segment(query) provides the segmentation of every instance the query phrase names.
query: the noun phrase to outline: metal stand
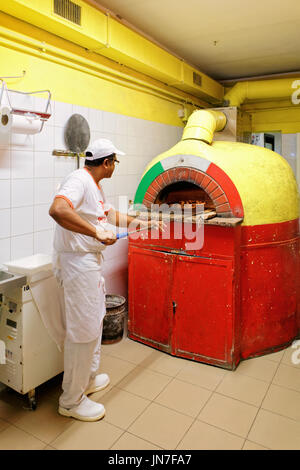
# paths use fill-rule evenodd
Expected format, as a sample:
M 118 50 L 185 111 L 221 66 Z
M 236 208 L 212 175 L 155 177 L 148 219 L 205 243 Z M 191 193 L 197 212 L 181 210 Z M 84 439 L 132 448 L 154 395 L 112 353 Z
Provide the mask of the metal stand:
M 33 389 L 28 392 L 28 400 L 30 409 L 34 411 L 35 409 L 36 411 L 37 405 L 36 400 L 35 389 Z

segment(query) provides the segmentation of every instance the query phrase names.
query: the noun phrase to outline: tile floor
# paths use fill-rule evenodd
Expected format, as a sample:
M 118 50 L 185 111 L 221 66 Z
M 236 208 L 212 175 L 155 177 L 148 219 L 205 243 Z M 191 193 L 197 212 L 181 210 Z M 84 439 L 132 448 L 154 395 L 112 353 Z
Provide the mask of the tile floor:
M 57 404 L 62 376 L 58 376 L 37 388 L 37 411 L 26 410 L 27 399 L 8 388 L 2 388 L 0 395 L 0 449 L 84 449 L 139 450 L 244 449 L 300 449 L 300 365 L 293 364 L 291 360 L 292 348 L 262 357 L 242 362 L 234 372 L 174 357 L 125 338 L 121 342 L 111 345 L 103 345 L 103 350 L 101 370 L 110 374 L 111 382 L 109 388 L 90 396 L 93 400 L 103 403 L 106 408 L 106 415 L 103 420 L 93 423 L 87 423 L 60 416 L 57 412 Z

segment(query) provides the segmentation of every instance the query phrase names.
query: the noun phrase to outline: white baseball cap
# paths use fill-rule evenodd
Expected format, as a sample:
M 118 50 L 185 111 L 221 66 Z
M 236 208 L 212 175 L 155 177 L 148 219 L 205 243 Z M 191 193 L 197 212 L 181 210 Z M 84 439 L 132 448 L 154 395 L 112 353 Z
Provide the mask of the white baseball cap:
M 85 152 L 87 161 L 88 160 L 94 160 L 106 157 L 112 154 L 123 155 L 125 155 L 125 153 L 117 149 L 111 141 L 107 139 L 102 138 L 96 140 L 89 146 L 88 147 Z

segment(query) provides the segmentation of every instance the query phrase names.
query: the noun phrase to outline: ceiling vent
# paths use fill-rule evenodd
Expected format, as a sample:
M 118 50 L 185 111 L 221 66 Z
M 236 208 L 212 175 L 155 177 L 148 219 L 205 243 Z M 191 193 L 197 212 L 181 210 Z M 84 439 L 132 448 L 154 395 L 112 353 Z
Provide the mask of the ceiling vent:
M 200 74 L 193 72 L 193 83 L 199 86 L 202 86 L 202 78 Z
M 81 7 L 78 5 L 69 0 L 54 0 L 54 13 L 78 25 L 81 25 Z

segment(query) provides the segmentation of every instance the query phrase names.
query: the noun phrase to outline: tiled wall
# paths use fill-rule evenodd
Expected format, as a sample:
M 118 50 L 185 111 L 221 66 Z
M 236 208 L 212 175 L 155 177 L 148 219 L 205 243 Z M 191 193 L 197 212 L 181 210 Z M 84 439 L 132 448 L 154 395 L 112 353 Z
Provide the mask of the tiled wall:
M 56 157 L 52 155 L 53 149 L 65 149 L 64 128 L 69 117 L 76 112 L 83 115 L 89 123 L 91 134 L 91 141 L 101 137 L 111 139 L 119 149 L 126 152 L 126 156 L 119 158 L 120 162 L 112 178 L 103 182 L 103 187 L 108 200 L 118 209 L 119 195 L 133 199 L 139 181 L 146 165 L 153 157 L 177 143 L 182 133 L 182 128 L 125 116 L 99 110 L 86 108 L 60 102 L 51 102 L 52 116 L 45 124 L 42 133 L 33 135 L 15 134 L 0 134 L 0 263 L 37 253 L 52 253 L 53 230 L 55 222 L 49 217 L 48 212 L 55 190 L 65 175 L 78 168 L 76 160 L 70 157 Z M 127 264 L 127 240 L 122 240 L 105 250 L 105 270 L 108 290 L 121 294 L 126 294 Z M 12 104 L 28 109 L 45 110 L 45 100 L 41 98 L 32 99 L 18 94 L 11 95 Z

